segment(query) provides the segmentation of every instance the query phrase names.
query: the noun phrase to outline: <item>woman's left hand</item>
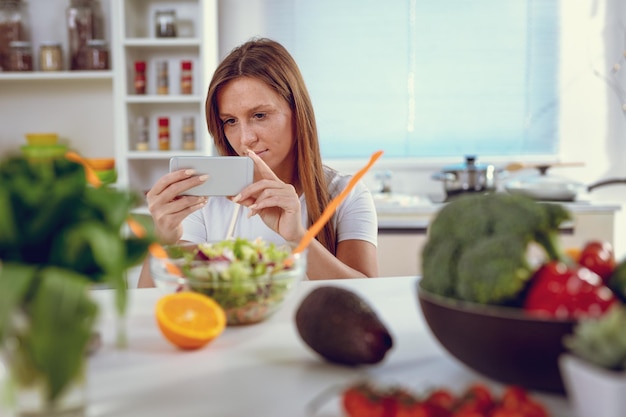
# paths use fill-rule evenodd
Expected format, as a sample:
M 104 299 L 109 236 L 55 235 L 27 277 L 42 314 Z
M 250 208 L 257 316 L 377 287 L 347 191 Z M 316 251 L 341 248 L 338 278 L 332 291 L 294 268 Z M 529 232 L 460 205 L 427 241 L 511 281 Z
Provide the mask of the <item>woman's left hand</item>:
M 247 187 L 237 196 L 233 198 L 233 201 L 249 208 L 249 216 L 258 214 L 267 226 L 279 234 L 289 243 L 296 244 L 300 241 L 306 230 L 302 225 L 301 214 L 301 207 L 299 197 L 293 185 L 282 182 L 263 160 L 252 151 L 248 151 L 248 155 L 254 160 L 255 167 L 260 179 Z

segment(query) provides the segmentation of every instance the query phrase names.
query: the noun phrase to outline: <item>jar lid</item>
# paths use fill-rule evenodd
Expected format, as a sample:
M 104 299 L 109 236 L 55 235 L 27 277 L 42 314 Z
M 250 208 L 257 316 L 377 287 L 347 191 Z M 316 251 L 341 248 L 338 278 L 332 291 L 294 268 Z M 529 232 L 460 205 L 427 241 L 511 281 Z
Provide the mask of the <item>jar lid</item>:
M 158 122 L 159 126 L 169 126 L 169 118 L 165 117 L 160 117 L 162 118 L 158 118 Z
M 146 67 L 146 62 L 144 61 L 135 61 L 135 70 L 138 71 L 142 72 L 145 71 Z
M 42 41 L 41 43 L 40 41 L 40 46 L 45 47 L 59 47 L 61 46 L 61 42 L 55 41 Z
M 181 64 L 181 68 L 184 70 L 191 70 L 192 68 L 192 62 L 190 61 L 182 61 Z
M 11 41 L 9 44 L 10 47 L 19 48 L 30 48 L 31 46 L 31 42 L 27 41 Z
M 101 39 L 91 39 L 87 41 L 87 44 L 88 46 L 105 47 L 107 46 L 107 42 L 105 40 Z

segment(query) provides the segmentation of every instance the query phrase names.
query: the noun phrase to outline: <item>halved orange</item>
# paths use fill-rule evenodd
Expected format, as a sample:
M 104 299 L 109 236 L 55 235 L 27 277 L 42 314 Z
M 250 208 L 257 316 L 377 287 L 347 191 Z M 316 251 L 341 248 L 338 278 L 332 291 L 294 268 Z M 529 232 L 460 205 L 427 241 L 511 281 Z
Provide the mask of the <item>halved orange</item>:
M 184 349 L 197 349 L 202 347 L 222 333 L 226 325 L 226 316 L 224 311 L 218 303 L 208 296 L 198 293 L 186 291 L 162 296 L 157 303 L 155 313 L 159 328 L 166 339 L 178 347 Z

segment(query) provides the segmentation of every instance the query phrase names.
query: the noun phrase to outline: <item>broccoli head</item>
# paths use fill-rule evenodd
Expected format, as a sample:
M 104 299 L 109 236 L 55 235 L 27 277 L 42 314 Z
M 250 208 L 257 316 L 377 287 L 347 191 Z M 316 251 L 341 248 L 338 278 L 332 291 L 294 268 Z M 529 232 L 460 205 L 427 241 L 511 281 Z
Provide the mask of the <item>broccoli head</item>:
M 527 259 L 527 249 L 532 242 L 544 249 L 547 259 L 560 259 L 562 255 L 558 242 L 558 229 L 562 222 L 571 218 L 570 213 L 561 204 L 541 203 L 524 196 L 501 193 L 463 195 L 444 205 L 429 226 L 428 239 L 421 254 L 423 269 L 421 285 L 424 289 L 445 296 L 487 304 L 503 304 L 516 298 L 526 286 L 534 271 Z

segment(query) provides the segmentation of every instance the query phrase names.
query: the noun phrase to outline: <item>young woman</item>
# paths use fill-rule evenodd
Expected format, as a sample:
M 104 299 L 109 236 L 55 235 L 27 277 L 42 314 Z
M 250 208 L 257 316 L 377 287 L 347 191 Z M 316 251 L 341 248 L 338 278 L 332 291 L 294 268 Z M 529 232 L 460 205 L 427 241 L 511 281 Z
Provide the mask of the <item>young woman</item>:
M 161 243 L 217 241 L 232 236 L 254 239 L 260 237 L 267 241 L 297 245 L 307 229 L 321 214 L 328 203 L 345 188 L 350 178 L 322 164 L 314 112 L 305 84 L 295 61 L 283 46 L 269 39 L 254 39 L 236 48 L 218 66 L 211 81 L 206 102 L 206 113 L 208 128 L 221 155 L 251 157 L 255 164 L 254 182 L 234 197 L 212 197 L 178 196 L 186 190 L 210 179 L 206 176 L 196 176 L 192 170 L 179 170 L 167 174 L 157 181 L 147 195 L 148 205 Z M 371 277 L 378 276 L 377 245 L 377 218 L 371 194 L 360 182 L 339 207 L 331 220 L 308 247 L 307 274 L 308 279 L 325 279 Z M 145 263 L 138 283 L 140 287 L 154 285 Z

